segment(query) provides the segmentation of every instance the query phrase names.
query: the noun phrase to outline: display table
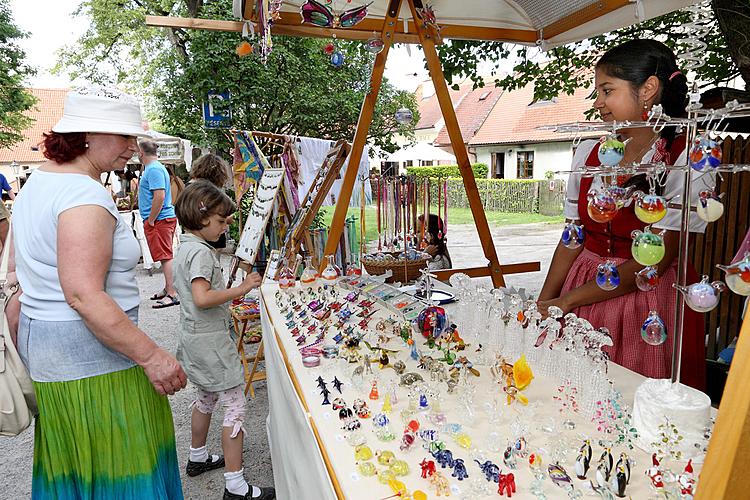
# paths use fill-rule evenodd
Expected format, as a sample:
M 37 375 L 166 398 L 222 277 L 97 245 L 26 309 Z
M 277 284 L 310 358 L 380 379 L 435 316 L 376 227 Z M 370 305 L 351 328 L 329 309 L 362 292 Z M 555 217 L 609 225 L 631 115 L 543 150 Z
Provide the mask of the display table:
M 329 405 L 324 405 L 316 381 L 319 376 L 330 383 L 336 375 L 344 384 L 341 395 L 329 384 L 332 399 L 342 397 L 350 406 L 357 397 L 365 400 L 373 414 L 380 412 L 385 391 L 381 388 L 381 398 L 376 401 L 368 400 L 369 386 L 357 389 L 350 381 L 355 364 L 348 365 L 345 361 L 322 359 L 320 367 L 310 368 L 303 366 L 295 339 L 287 330 L 286 321 L 276 304 L 277 284 L 271 283 L 261 287 L 261 316 L 264 334 L 268 380 L 269 410 L 267 425 L 277 496 L 284 499 L 385 498 L 393 494 L 390 488 L 373 477 L 363 477 L 355 467 L 354 449 L 345 439 L 338 413 Z M 464 459 L 470 478 L 460 481 L 451 476 L 451 468 L 438 469 L 448 478 L 453 495 L 466 498 L 480 498 L 469 491 L 472 478 L 484 476 L 474 459 L 482 456 L 498 465 L 503 473 L 512 472 L 515 476 L 516 498 L 537 498 L 528 490 L 533 478 L 526 459 L 519 458 L 517 469 L 511 471 L 503 463 L 503 453 L 489 443 L 500 441 L 503 448 L 517 437 L 520 428 L 527 440 L 529 453 L 541 453 L 545 471 L 552 460 L 550 454 L 563 438 L 572 449 L 560 463 L 567 471 L 577 491 L 595 477 L 596 463 L 603 449 L 597 442 L 605 437 L 592 422 L 577 414 L 572 418 L 577 423 L 575 430 L 563 430 L 559 406 L 552 398 L 557 392 L 556 383 L 537 376 L 525 392 L 530 402 L 526 408 L 515 402 L 512 406 L 501 405 L 499 426 L 489 424 L 486 402 L 503 395 L 501 386 L 494 381 L 487 367 L 477 367 L 482 375 L 473 379 L 476 389 L 474 399 L 475 416 L 471 419 L 459 403 L 461 387 L 456 389 L 456 394 L 446 394 L 445 384 L 441 384 L 443 395 L 442 409 L 449 423 L 459 423 L 472 440 L 471 449 L 466 449 L 446 435 L 442 439 L 454 456 Z M 397 478 L 411 490 L 420 489 L 433 499 L 435 494 L 427 479 L 421 479 L 419 463 L 425 458 L 434 460 L 418 440 L 409 451 L 399 451 L 404 424 L 399 412 L 407 406 L 407 388 L 397 387 L 398 400 L 390 414 L 391 427 L 397 439 L 386 442 L 380 441 L 372 431 L 371 419 L 361 419 L 362 430 L 372 451 L 391 450 L 410 467 L 409 475 Z M 630 450 L 622 444 L 611 448 L 615 463 L 621 452 L 626 452 L 635 462 L 626 495 L 633 498 L 648 498 L 652 491 L 644 471 L 651 465 L 651 455 L 637 448 Z M 641 375 L 610 363 L 609 374 L 626 403 L 632 406 L 634 392 L 644 379 Z M 586 481 L 575 478 L 576 449 L 587 437 L 594 451 Z M 398 358 L 407 364 L 406 372 L 418 372 L 429 382 L 427 371 L 417 369 L 401 339 L 392 339 L 387 347 L 401 351 L 391 356 L 391 364 Z M 543 487 L 548 498 L 567 498 L 566 492 L 546 478 Z M 381 377 L 381 387 L 385 387 L 388 380 L 398 380 L 392 368 L 380 369 L 373 363 L 373 370 Z M 541 429 L 550 419 L 558 423 L 557 430 L 551 434 Z M 667 467 L 680 474 L 685 462 L 669 461 Z M 448 312 L 461 306 L 455 303 L 444 306 Z M 423 427 L 440 428 L 425 419 Z M 494 492 L 485 498 L 498 498 L 495 483 Z M 699 467 L 695 466 L 696 478 Z

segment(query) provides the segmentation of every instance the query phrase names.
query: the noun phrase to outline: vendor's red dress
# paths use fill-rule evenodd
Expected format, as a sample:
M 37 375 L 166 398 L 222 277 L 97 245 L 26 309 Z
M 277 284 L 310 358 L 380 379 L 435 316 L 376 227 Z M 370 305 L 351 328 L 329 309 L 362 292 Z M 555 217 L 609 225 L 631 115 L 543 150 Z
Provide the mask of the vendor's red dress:
M 588 320 L 595 328 L 606 327 L 610 332 L 614 345 L 606 350 L 613 362 L 651 378 L 670 378 L 671 367 L 676 291 L 672 286 L 677 280 L 676 258 L 671 267 L 661 276 L 657 288 L 649 292 L 637 290 L 629 294 L 578 308 L 572 311 L 577 315 Z M 578 199 L 578 213 L 586 233 L 583 250 L 571 266 L 562 289 L 561 295 L 595 279 L 598 265 L 609 259 L 618 264 L 631 259 L 631 231 L 642 230 L 646 225 L 635 216 L 633 204 L 620 209 L 614 219 L 608 223 L 596 223 L 587 214 L 587 194 L 592 182 L 593 177 L 582 177 Z M 705 339 L 703 315 L 685 306 L 681 377 L 681 382 L 701 390 L 705 390 Z M 657 346 L 650 345 L 643 341 L 640 333 L 641 327 L 651 310 L 657 311 L 666 325 L 668 337 L 664 344 Z M 597 144 L 586 161 L 586 166 L 599 166 Z M 699 281 L 693 267 L 689 264 L 687 280 L 688 284 Z M 674 154 L 670 156 L 675 159 L 680 155 Z

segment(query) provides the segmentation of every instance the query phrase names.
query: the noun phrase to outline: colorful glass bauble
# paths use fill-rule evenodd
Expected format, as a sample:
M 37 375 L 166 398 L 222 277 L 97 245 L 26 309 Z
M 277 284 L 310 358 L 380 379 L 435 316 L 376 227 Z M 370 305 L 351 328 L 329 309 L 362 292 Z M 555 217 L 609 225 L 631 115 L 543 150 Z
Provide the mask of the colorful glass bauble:
M 632 234 L 633 241 L 631 245 L 631 252 L 635 260 L 640 264 L 646 266 L 652 266 L 658 264 L 663 258 L 665 254 L 665 247 L 663 237 L 659 234 L 651 233 L 649 225 L 642 231 L 633 231 Z
M 597 156 L 602 166 L 614 166 L 619 164 L 622 160 L 624 156 L 625 144 L 613 135 L 600 138 L 600 145 Z
M 639 197 L 635 204 L 634 210 L 636 217 L 644 223 L 651 224 L 659 221 L 664 218 L 667 212 L 667 203 L 664 197 L 654 194 L 646 194 L 640 197 Z
M 617 205 L 615 199 L 606 191 L 599 192 L 593 192 L 588 194 L 588 202 L 587 211 L 590 218 L 594 221 L 600 223 L 606 223 L 612 220 L 617 215 Z
M 371 462 L 362 462 L 357 465 L 359 471 L 363 476 L 368 477 L 375 475 L 377 472 L 375 465 Z
M 606 188 L 608 194 L 615 202 L 617 209 L 624 207 L 628 203 L 632 196 L 633 188 L 628 188 L 622 187 L 616 184 L 612 184 Z
M 720 292 L 724 290 L 725 286 L 723 282 L 719 281 L 709 282 L 708 276 L 704 275 L 701 281 L 687 286 L 683 286 L 675 285 L 675 288 L 683 294 L 685 302 L 690 308 L 698 312 L 707 312 L 712 310 L 719 304 Z
M 653 266 L 648 266 L 635 273 L 635 280 L 637 288 L 642 291 L 647 292 L 655 289 L 658 283 L 659 277 L 657 270 Z
M 237 46 L 235 50 L 237 55 L 240 57 L 245 57 L 253 53 L 254 49 L 252 45 L 246 40 L 242 40 Z
M 279 271 L 278 280 L 279 288 L 283 289 L 287 289 L 292 288 L 296 286 L 296 279 L 295 274 L 291 267 L 287 264 Z
M 384 42 L 380 37 L 374 36 L 368 39 L 366 43 L 366 47 L 367 51 L 371 53 L 376 54 L 380 53 L 384 47 Z
M 750 253 L 746 253 L 744 258 L 737 262 L 727 266 L 721 265 L 717 265 L 717 267 L 725 272 L 725 281 L 728 288 L 735 293 L 744 296 L 750 296 Z
M 597 267 L 596 284 L 602 289 L 606 291 L 611 291 L 618 287 L 620 283 L 620 276 L 616 266 L 613 261 L 607 261 L 601 264 Z
M 583 225 L 579 225 L 574 222 L 570 222 L 565 225 L 561 237 L 561 241 L 564 246 L 569 249 L 576 249 L 583 244 L 585 236 Z
M 310 285 L 314 284 L 316 280 L 320 277 L 320 274 L 316 268 L 312 264 L 312 257 L 305 257 L 305 267 L 300 277 L 300 282 L 304 285 Z
M 336 68 L 340 68 L 344 64 L 345 60 L 345 56 L 344 56 L 343 52 L 336 50 L 331 56 L 330 61 L 332 65 Z
M 701 191 L 699 194 L 699 202 L 696 208 L 697 215 L 703 220 L 709 223 L 718 220 L 723 215 L 724 207 L 718 197 L 712 191 Z
M 721 164 L 722 156 L 722 151 L 717 142 L 705 136 L 702 136 L 695 139 L 693 146 L 690 150 L 689 155 L 689 162 L 691 167 L 696 170 L 701 171 L 708 167 L 713 169 L 717 167 Z
M 663 344 L 667 338 L 667 334 L 665 324 L 656 311 L 650 311 L 648 316 L 641 328 L 641 334 L 642 338 L 647 344 L 655 346 Z
M 335 49 L 335 45 L 333 43 L 329 43 L 327 44 L 326 44 L 323 50 L 326 55 L 330 56 L 334 53 Z
M 416 329 L 426 338 L 437 338 L 445 331 L 448 324 L 445 311 L 442 307 L 436 306 L 427 306 L 418 315 L 414 322 Z
M 402 107 L 396 111 L 394 117 L 397 122 L 402 125 L 406 125 L 410 124 L 413 120 L 413 114 L 411 110 L 405 107 Z

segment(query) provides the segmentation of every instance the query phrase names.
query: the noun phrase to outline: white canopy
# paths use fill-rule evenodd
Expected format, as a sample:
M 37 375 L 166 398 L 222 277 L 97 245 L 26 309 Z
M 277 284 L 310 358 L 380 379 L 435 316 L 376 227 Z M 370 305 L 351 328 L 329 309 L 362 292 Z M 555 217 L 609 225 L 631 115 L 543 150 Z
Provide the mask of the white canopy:
M 412 146 L 403 148 L 389 155 L 386 161 L 391 162 L 418 161 L 416 160 L 433 161 L 449 161 L 456 162 L 455 156 L 427 142 L 419 142 Z
M 497 40 L 528 44 L 540 43 L 547 47 L 565 44 L 608 32 L 694 4 L 696 0 L 457 0 L 433 0 L 428 2 L 432 7 L 444 38 Z M 351 28 L 334 30 L 338 32 L 355 31 L 380 31 L 390 0 L 373 0 L 367 10 L 367 18 Z M 272 27 L 272 31 L 283 35 L 287 26 L 299 26 L 301 22 L 300 8 L 307 0 L 284 0 L 281 10 L 283 17 Z M 408 1 L 402 0 L 395 40 L 400 41 L 399 36 L 416 34 Z M 233 0 L 233 11 L 235 16 L 241 19 L 251 19 L 255 1 L 249 0 Z M 354 0 L 350 3 L 342 1 L 333 1 L 334 13 L 366 4 L 369 0 Z M 322 31 L 333 31 L 328 28 L 318 28 Z M 317 27 L 307 24 L 311 31 Z M 311 33 L 306 36 L 316 36 Z

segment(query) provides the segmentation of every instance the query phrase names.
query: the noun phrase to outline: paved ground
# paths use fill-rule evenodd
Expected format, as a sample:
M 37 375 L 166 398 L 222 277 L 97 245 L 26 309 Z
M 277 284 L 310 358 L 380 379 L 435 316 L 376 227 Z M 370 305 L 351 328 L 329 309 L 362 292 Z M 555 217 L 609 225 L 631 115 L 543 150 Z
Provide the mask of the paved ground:
M 508 286 L 524 287 L 535 296 L 540 289 L 561 229 L 559 224 L 531 224 L 499 227 L 492 230 L 493 238 L 501 264 L 540 260 L 542 272 L 506 276 Z M 220 498 L 224 488 L 222 470 L 213 471 L 196 478 L 188 478 L 184 473 L 190 439 L 190 414 L 189 405 L 195 395 L 195 387 L 189 384 L 187 388 L 170 398 L 173 411 L 178 451 L 185 495 L 189 499 L 207 499 Z M 31 489 L 31 472 L 33 452 L 33 426 L 16 438 L 0 438 L 0 500 L 15 500 L 29 497 Z M 246 427 L 249 433 L 245 441 L 245 468 L 248 479 L 256 484 L 271 485 L 273 480 L 265 423 L 268 410 L 268 402 L 265 382 L 256 384 L 256 398 L 249 400 Z M 153 311 L 150 300 L 143 300 L 140 312 L 140 326 L 162 346 L 173 352 L 176 347 L 177 307 Z M 476 231 L 473 226 L 451 226 L 448 236 L 451 254 L 455 267 L 468 267 L 486 264 Z M 151 276 L 139 266 L 137 277 L 142 297 L 147 297 L 162 288 L 162 274 L 158 272 Z M 208 444 L 211 450 L 220 450 L 219 418 L 212 423 Z

